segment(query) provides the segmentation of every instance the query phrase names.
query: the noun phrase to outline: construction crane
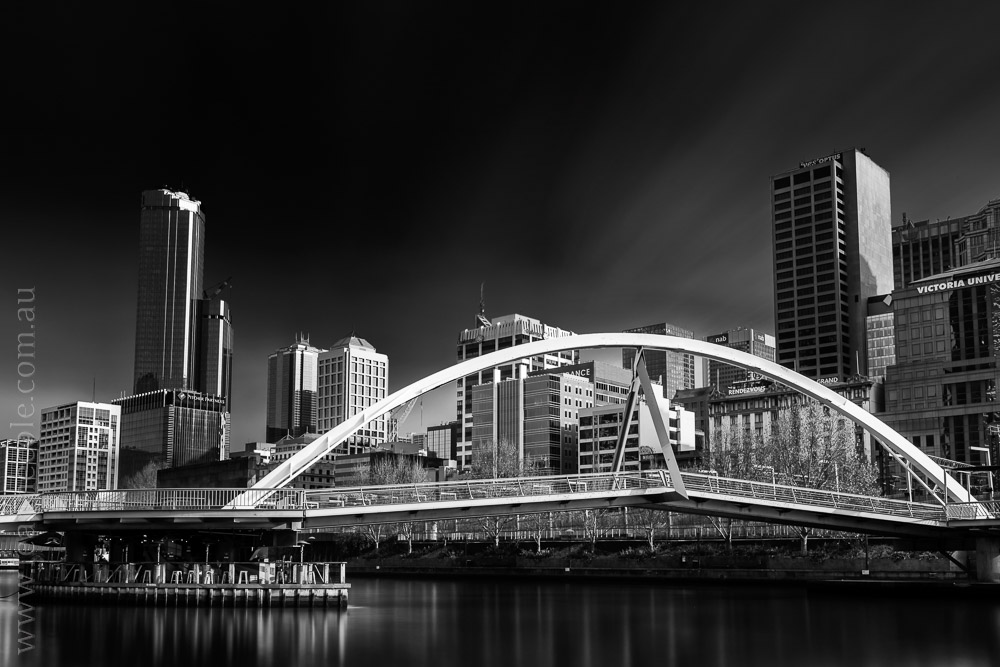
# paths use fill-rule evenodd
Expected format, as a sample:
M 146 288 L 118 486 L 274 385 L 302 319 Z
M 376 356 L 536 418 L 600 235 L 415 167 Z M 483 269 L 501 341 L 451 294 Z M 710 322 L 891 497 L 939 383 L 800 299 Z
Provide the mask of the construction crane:
M 211 288 L 204 290 L 202 298 L 205 300 L 209 300 L 215 298 L 221 291 L 227 287 L 231 288 L 231 283 L 232 277 L 230 276 L 225 280 Z
M 420 397 L 415 397 L 403 405 L 399 406 L 390 412 L 389 425 L 390 436 L 388 440 L 393 441 L 398 440 L 398 428 L 407 418 Z

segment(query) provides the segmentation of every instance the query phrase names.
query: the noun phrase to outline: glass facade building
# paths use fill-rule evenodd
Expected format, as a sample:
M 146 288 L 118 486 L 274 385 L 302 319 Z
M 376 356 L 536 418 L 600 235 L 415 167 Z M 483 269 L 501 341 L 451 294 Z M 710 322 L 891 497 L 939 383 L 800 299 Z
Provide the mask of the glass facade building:
M 310 346 L 308 336 L 298 334 L 294 344 L 268 355 L 268 382 L 266 432 L 265 441 L 273 443 L 286 436 L 298 437 L 306 433 L 319 433 L 318 399 L 319 395 L 319 355 L 326 350 Z
M 187 194 L 163 189 L 142 192 L 139 237 L 139 270 L 135 349 L 134 392 L 139 393 L 161 389 L 193 389 L 193 366 L 195 359 L 196 300 L 202 297 L 205 224 L 200 202 L 190 199 Z
M 976 465 L 997 461 L 997 431 L 1000 426 L 1000 410 L 997 403 L 998 357 L 1000 353 L 1000 260 L 992 259 L 915 281 L 908 287 L 893 293 L 896 364 L 887 368 L 885 384 L 885 413 L 879 417 L 927 454 Z
M 147 464 L 154 461 L 166 467 L 172 467 L 228 458 L 230 427 L 225 398 L 192 391 L 169 389 L 137 394 L 113 401 L 114 405 L 120 408 L 121 420 L 121 477 L 123 481 L 140 471 Z
M 697 382 L 694 355 L 690 353 L 651 349 L 643 351 L 647 372 L 651 381 L 662 384 L 666 398 L 672 399 L 678 390 L 695 388 Z M 658 323 L 624 330 L 625 333 L 639 333 L 675 336 L 685 338 L 693 338 L 692 332 L 669 323 Z M 634 348 L 622 348 L 622 364 L 625 369 L 632 370 L 636 352 Z

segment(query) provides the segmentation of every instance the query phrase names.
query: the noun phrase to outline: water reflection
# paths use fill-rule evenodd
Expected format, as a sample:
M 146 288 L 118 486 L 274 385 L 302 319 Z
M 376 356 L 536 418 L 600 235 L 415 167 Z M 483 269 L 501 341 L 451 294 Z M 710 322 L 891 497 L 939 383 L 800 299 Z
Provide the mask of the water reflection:
M 23 665 L 61 665 L 131 664 L 155 667 L 222 665 L 411 665 L 507 667 L 511 665 L 602 667 L 606 665 L 693 664 L 705 667 L 756 666 L 878 666 L 887 665 L 992 667 L 1000 662 L 1000 603 L 976 597 L 875 594 L 863 585 L 834 594 L 787 587 L 745 586 L 674 586 L 660 583 L 536 582 L 457 580 L 355 579 L 348 611 L 313 609 L 206 609 L 44 605 L 35 609 L 36 650 L 20 657 Z M 0 599 L 0 646 L 3 665 L 16 651 L 16 603 Z M 16 579 L 1 579 L 3 594 L 16 590 Z

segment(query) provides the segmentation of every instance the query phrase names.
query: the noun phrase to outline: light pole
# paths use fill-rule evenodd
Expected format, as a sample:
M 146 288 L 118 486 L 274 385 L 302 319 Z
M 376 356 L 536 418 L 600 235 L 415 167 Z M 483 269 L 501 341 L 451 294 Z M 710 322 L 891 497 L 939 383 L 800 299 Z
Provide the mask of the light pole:
M 773 466 L 769 465 L 761 465 L 753 464 L 754 469 L 769 470 L 771 474 L 772 480 L 772 496 L 776 498 L 776 476 L 775 471 Z

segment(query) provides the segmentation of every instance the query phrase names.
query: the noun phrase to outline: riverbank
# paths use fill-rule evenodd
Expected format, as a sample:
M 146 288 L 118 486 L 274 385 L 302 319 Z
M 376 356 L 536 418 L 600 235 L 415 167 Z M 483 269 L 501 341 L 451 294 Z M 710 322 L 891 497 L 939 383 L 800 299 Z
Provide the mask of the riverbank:
M 785 547 L 699 545 L 696 550 L 682 545 L 652 550 L 631 546 L 623 548 L 594 548 L 589 545 L 573 545 L 531 551 L 512 545 L 461 544 L 457 546 L 430 545 L 407 551 L 394 544 L 346 559 L 349 576 L 517 577 L 529 578 L 646 579 L 692 582 L 825 582 L 939 583 L 950 586 L 976 584 L 967 573 L 976 571 L 965 553 L 946 555 L 930 552 L 902 552 L 882 547 L 872 548 L 866 557 L 840 545 L 816 549 L 807 554 L 797 554 Z

